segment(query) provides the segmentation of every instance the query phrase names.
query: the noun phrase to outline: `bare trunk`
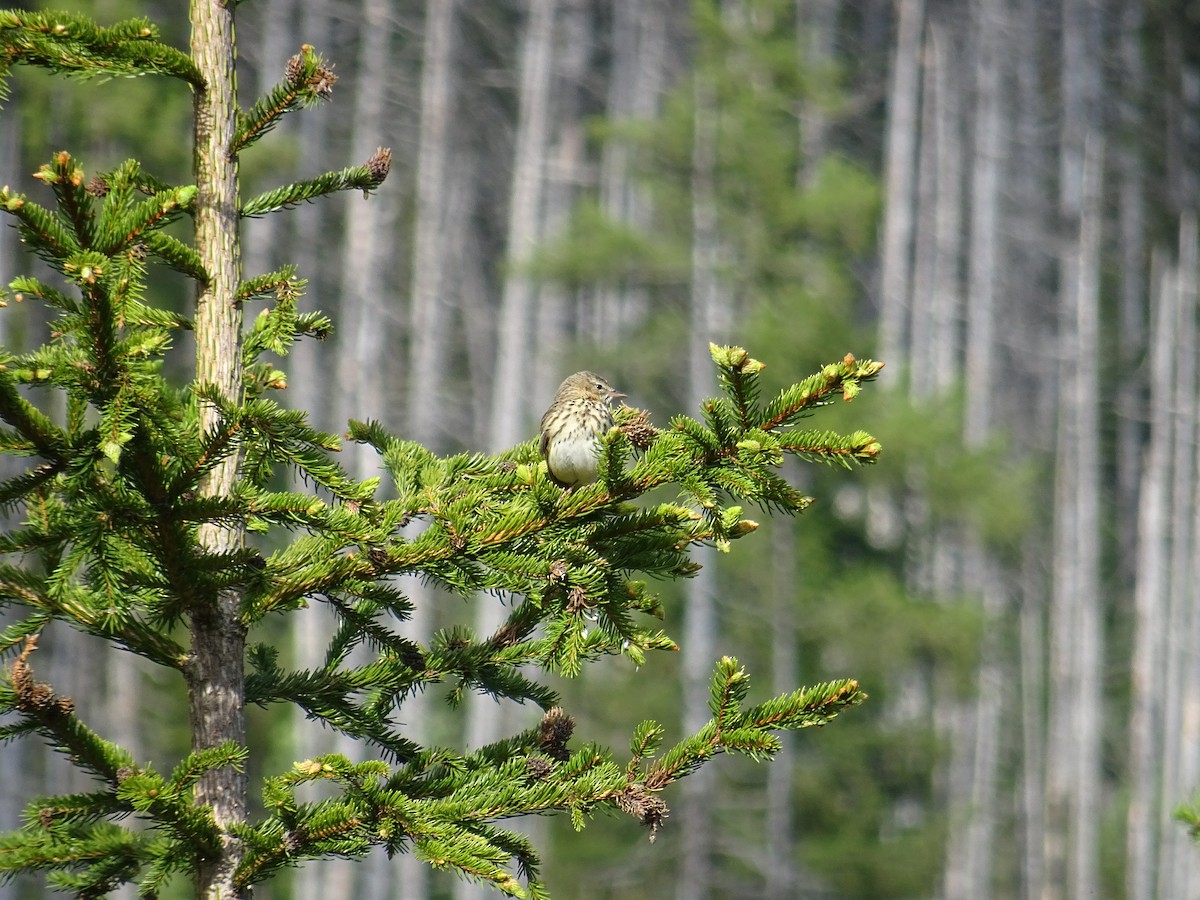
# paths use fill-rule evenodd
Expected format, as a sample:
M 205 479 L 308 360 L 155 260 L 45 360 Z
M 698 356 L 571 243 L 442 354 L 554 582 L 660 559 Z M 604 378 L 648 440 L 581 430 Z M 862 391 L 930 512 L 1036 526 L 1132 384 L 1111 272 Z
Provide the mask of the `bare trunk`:
M 612 15 L 612 57 L 605 113 L 614 120 L 649 121 L 656 117 L 667 70 L 666 34 L 669 0 L 614 0 Z M 630 143 L 622 139 L 605 142 L 600 162 L 599 198 L 602 210 L 615 221 L 641 228 L 649 227 L 650 201 L 643 186 L 636 183 L 630 169 L 632 150 Z M 579 324 L 578 338 L 590 338 L 601 344 L 613 342 L 637 324 L 648 305 L 645 288 L 631 285 L 598 286 L 594 304 L 582 304 L 577 316 Z
M 501 300 L 491 406 L 489 445 L 494 452 L 507 448 L 526 437 L 529 371 L 528 354 L 535 345 L 530 339 L 537 290 L 535 284 L 518 269 L 542 234 L 546 163 L 549 138 L 549 108 L 557 0 L 529 0 L 522 45 L 518 127 L 509 204 L 506 262 L 508 267 Z M 491 697 L 473 694 L 468 702 L 467 745 L 471 750 L 499 739 L 502 727 L 501 705 Z M 474 630 L 482 638 L 495 632 L 503 623 L 506 612 L 495 596 L 483 596 L 479 601 Z M 490 896 L 490 889 L 462 884 L 456 887 L 457 898 Z
M 835 40 L 839 3 L 835 0 L 797 0 L 797 21 L 801 68 L 817 72 L 819 81 L 827 79 L 835 60 Z M 801 184 L 813 184 L 821 160 L 829 153 L 830 120 L 822 103 L 809 100 L 802 104 L 800 112 Z
M 452 152 L 450 130 L 454 101 L 455 23 L 457 4 L 454 0 L 427 0 L 425 8 L 416 181 L 416 210 L 411 289 L 411 321 L 406 425 L 409 437 L 437 451 L 446 450 L 444 381 L 450 308 L 449 274 L 462 247 L 465 224 L 452 203 L 459 193 L 450 189 L 448 170 Z M 429 640 L 434 630 L 433 611 L 436 589 L 414 577 L 403 585 L 415 605 L 405 633 L 422 644 Z M 429 889 L 428 867 L 413 854 L 405 854 L 390 864 L 398 867 L 395 900 L 423 900 Z M 423 692 L 411 695 L 404 705 L 408 738 L 423 744 L 427 738 L 430 698 Z
M 241 402 L 241 307 L 235 300 L 240 264 L 238 225 L 237 157 L 231 150 L 236 128 L 237 103 L 235 90 L 233 9 L 216 0 L 193 0 L 191 6 L 192 56 L 207 85 L 195 91 L 195 243 L 210 280 L 199 289 L 195 314 L 196 381 L 213 385 L 231 402 Z M 190 612 L 192 645 L 186 668 L 193 752 L 215 747 L 227 741 L 245 745 L 244 694 L 245 629 L 240 618 L 241 591 L 228 588 Z M 246 776 L 229 766 L 203 775 L 195 787 L 195 804 L 210 807 L 217 825 L 226 831 L 219 854 L 202 862 L 196 874 L 197 894 L 209 900 L 226 899 L 248 895 L 234 887 L 233 875 L 243 856 L 242 842 L 227 831 L 246 819 Z M 220 554 L 238 550 L 245 540 L 242 527 L 205 524 L 199 531 L 199 542 L 208 553 Z M 213 469 L 200 485 L 202 496 L 224 496 L 234 488 L 239 461 L 235 454 Z M 215 409 L 203 408 L 201 424 L 206 431 L 218 425 Z
M 881 240 L 880 307 L 880 358 L 902 370 L 907 368 L 905 348 L 910 302 L 911 257 L 914 223 L 917 138 L 919 130 L 919 69 L 925 0 L 897 0 L 898 30 L 890 79 L 885 170 L 886 207 Z
M 1156 855 L 1160 825 L 1157 800 L 1159 796 L 1163 716 L 1162 702 L 1163 666 L 1166 641 L 1165 618 L 1168 583 L 1168 532 L 1170 471 L 1174 424 L 1170 407 L 1174 363 L 1172 335 L 1177 319 L 1176 277 L 1156 251 L 1152 260 L 1153 336 L 1150 346 L 1150 433 L 1143 465 L 1138 512 L 1137 576 L 1134 598 L 1134 634 L 1130 726 L 1130 797 L 1126 828 L 1127 852 L 1125 891 L 1129 900 L 1152 900 L 1155 896 Z
M 772 694 L 777 695 L 791 691 L 800 683 L 796 641 L 795 610 L 798 595 L 795 532 L 792 520 L 780 517 L 772 523 L 771 552 L 773 567 L 771 578 L 771 627 Z M 783 747 L 767 770 L 766 821 L 767 842 L 766 878 L 766 897 L 781 898 L 796 894 L 800 885 L 792 858 L 794 846 L 793 791 L 797 763 L 794 736 L 784 733 L 781 737 Z
M 585 109 L 582 102 L 588 76 L 593 43 L 589 4 L 584 0 L 564 0 L 560 13 L 552 78 L 554 86 L 551 107 L 552 136 L 547 169 L 542 231 L 551 236 L 562 233 L 565 229 L 580 191 L 587 178 Z M 540 399 L 553 395 L 554 389 L 573 368 L 564 367 L 562 348 L 571 337 L 571 306 L 574 299 L 563 285 L 551 283 L 541 286 L 538 292 L 533 327 L 540 348 L 531 365 L 526 365 L 529 406 L 526 411 L 535 417 L 541 414 Z
M 450 124 L 453 106 L 454 23 L 456 6 L 455 0 L 426 0 L 421 85 L 421 106 L 416 185 L 416 211 L 411 294 L 411 340 L 407 424 L 413 439 L 436 446 L 444 440 L 437 427 L 443 407 L 442 393 L 448 311 L 445 284 L 455 242 L 461 240 L 447 228 L 449 198 L 447 164 L 451 157 Z
M 1114 174 L 1117 181 L 1120 270 L 1118 353 L 1120 371 L 1127 374 L 1117 384 L 1117 502 L 1120 545 L 1127 548 L 1137 546 L 1137 494 L 1141 471 L 1140 461 L 1144 429 L 1145 378 L 1128 376 L 1139 369 L 1145 350 L 1146 275 L 1145 198 L 1144 164 L 1138 146 L 1131 140 L 1116 145 Z M 1119 124 L 1123 135 L 1134 135 L 1142 128 L 1146 91 L 1145 61 L 1140 47 L 1144 13 L 1142 0 L 1122 0 L 1118 47 L 1124 82 L 1118 101 Z M 1123 588 L 1134 584 L 1136 555 L 1125 553 L 1118 555 L 1118 573 Z
M 689 406 L 694 408 L 715 390 L 715 377 L 707 348 L 710 341 L 720 342 L 726 330 L 723 326 L 728 311 L 723 307 L 719 277 L 720 251 L 715 176 L 717 157 L 718 126 L 715 90 L 702 74 L 694 75 L 694 123 L 692 157 L 692 243 L 690 327 L 688 349 L 688 384 Z M 699 729 L 711 717 L 708 709 L 709 681 L 715 657 L 715 638 L 717 629 L 716 574 L 709 559 L 696 555 L 706 566 L 684 586 L 686 613 L 682 638 L 683 726 L 689 734 Z M 715 839 L 714 793 L 715 781 L 711 768 L 706 767 L 681 784 L 679 813 L 682 844 L 676 887 L 678 900 L 702 900 L 710 895 L 713 868 L 712 855 Z
M 1043 880 L 1044 824 L 1044 780 L 1045 732 L 1043 714 L 1045 683 L 1044 659 L 1045 637 L 1042 578 L 1041 568 L 1033 563 L 1039 556 L 1036 548 L 1027 546 L 1023 552 L 1024 563 L 1021 575 L 1021 602 L 1019 624 L 1019 647 L 1021 730 L 1020 802 L 1018 811 L 1019 897 L 1023 900 L 1038 900 L 1041 896 Z M 1031 537 L 1026 544 L 1036 543 Z
M 1002 136 L 1001 83 L 1002 40 L 1004 36 L 1005 13 L 1003 0 L 976 0 L 974 18 L 978 52 L 975 75 L 976 85 L 975 134 L 971 189 L 971 235 L 969 251 L 965 364 L 966 396 L 964 435 L 967 446 L 981 446 L 993 421 L 992 408 L 996 299 L 1001 271 L 999 225 L 1000 175 L 1006 152 Z
M 544 179 L 549 132 L 548 121 L 556 0 L 529 0 L 521 60 L 520 113 L 510 195 L 507 259 L 510 271 L 505 280 L 499 317 L 499 329 L 493 386 L 490 448 L 495 451 L 508 448 L 526 436 L 522 399 L 525 393 L 518 387 L 526 382 L 535 286 L 519 269 L 541 234 L 545 188 Z
M 1098 875 L 1099 745 L 1101 666 L 1102 604 L 1099 576 L 1099 429 L 1098 326 L 1102 157 L 1097 100 L 1099 44 L 1096 13 L 1089 0 L 1065 0 L 1062 11 L 1062 126 L 1060 142 L 1059 206 L 1064 240 L 1059 279 L 1061 390 L 1056 471 L 1054 562 L 1050 628 L 1050 676 L 1057 689 L 1050 692 L 1047 765 L 1046 866 L 1043 898 L 1095 896 Z
M 1195 791 L 1195 744 L 1187 741 L 1187 731 L 1195 732 L 1196 686 L 1190 682 L 1195 666 L 1196 583 L 1192 580 L 1196 563 L 1193 553 L 1199 535 L 1195 526 L 1196 508 L 1188 501 L 1197 494 L 1196 447 L 1196 396 L 1197 392 L 1196 331 L 1197 228 L 1195 214 L 1185 214 L 1181 220 L 1175 325 L 1173 331 L 1175 361 L 1171 413 L 1173 420 L 1170 504 L 1168 516 L 1169 546 L 1166 622 L 1165 673 L 1161 686 L 1163 714 L 1161 757 L 1158 764 L 1161 775 L 1158 817 L 1165 822 L 1177 804 Z M 1182 827 L 1165 828 L 1158 847 L 1156 896 L 1189 897 L 1189 874 L 1194 871 L 1191 841 Z
M 399 341 L 395 306 L 386 302 L 391 293 L 382 276 L 394 267 L 383 262 L 393 249 L 385 245 L 387 200 L 367 201 L 366 197 L 353 192 L 347 195 L 340 290 L 343 305 L 340 320 L 342 338 L 339 355 L 339 390 L 354 396 L 355 417 L 392 421 L 388 399 L 396 395 L 396 386 L 388 376 L 390 350 Z M 352 157 L 359 162 L 368 158 L 378 145 L 384 131 L 386 83 L 379 75 L 387 70 L 390 55 L 389 40 L 394 9 L 391 0 L 363 0 L 351 144 Z M 375 450 L 365 445 L 348 445 L 346 465 L 359 479 L 377 476 L 380 466 Z

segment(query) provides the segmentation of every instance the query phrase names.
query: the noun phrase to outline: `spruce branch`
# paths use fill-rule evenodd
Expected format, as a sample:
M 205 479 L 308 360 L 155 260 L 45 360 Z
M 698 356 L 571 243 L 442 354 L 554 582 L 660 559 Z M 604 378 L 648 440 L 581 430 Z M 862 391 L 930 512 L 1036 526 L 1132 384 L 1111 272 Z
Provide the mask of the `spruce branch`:
M 204 87 L 203 78 L 188 55 L 159 41 L 158 29 L 146 19 L 132 18 L 110 27 L 100 27 L 85 16 L 64 12 L 38 12 L 22 10 L 0 10 L 0 76 L 14 63 L 29 64 L 74 77 L 87 78 L 120 75 L 162 74 L 179 78 L 196 87 Z
M 391 150 L 380 148 L 365 164 L 346 168 L 338 172 L 330 172 L 315 178 L 301 181 L 266 192 L 244 203 L 241 208 L 241 215 L 248 218 L 268 214 L 344 190 L 361 190 L 367 195 L 380 185 L 386 178 L 390 169 Z
M 237 135 L 234 140 L 234 152 L 240 152 L 268 133 L 288 112 L 329 100 L 337 77 L 311 45 L 306 44 L 286 63 L 284 80 L 258 99 L 249 112 L 239 115 Z

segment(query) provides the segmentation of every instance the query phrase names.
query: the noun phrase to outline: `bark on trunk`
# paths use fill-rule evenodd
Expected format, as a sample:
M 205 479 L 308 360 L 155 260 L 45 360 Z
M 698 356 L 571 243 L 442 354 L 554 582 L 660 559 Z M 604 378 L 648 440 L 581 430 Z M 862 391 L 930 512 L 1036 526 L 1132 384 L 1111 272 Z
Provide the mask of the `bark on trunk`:
M 906 368 L 906 356 L 902 351 L 905 346 L 910 300 L 911 258 L 914 227 L 915 166 L 919 125 L 919 69 L 925 0 L 897 0 L 898 30 L 890 82 L 885 169 L 886 206 L 881 243 L 880 304 L 880 358 L 902 370 Z
M 441 392 L 446 350 L 447 299 L 444 288 L 453 246 L 461 239 L 447 229 L 448 192 L 447 163 L 451 157 L 450 130 L 453 96 L 455 0 L 426 0 L 425 29 L 421 81 L 421 107 L 416 180 L 416 213 L 411 297 L 412 331 L 409 378 L 408 427 L 414 439 L 435 445 L 443 438 L 437 428 L 442 404 Z
M 689 407 L 693 409 L 715 390 L 715 378 L 708 348 L 709 341 L 722 341 L 725 331 L 723 318 L 729 314 L 721 302 L 719 276 L 720 255 L 715 177 L 718 131 L 715 90 L 702 74 L 695 75 L 692 158 L 692 280 L 688 363 Z M 715 637 L 717 629 L 716 579 L 710 554 L 695 554 L 705 567 L 684 585 L 686 614 L 682 638 L 683 724 L 688 734 L 697 731 L 711 717 L 708 709 L 709 679 L 715 658 Z M 708 766 L 683 781 L 680 792 L 681 848 L 676 896 L 681 900 L 702 900 L 710 895 L 712 871 L 711 855 L 714 842 L 714 775 Z
M 195 92 L 195 242 L 210 280 L 199 289 L 195 319 L 196 381 L 213 385 L 229 400 L 240 403 L 242 388 L 241 353 L 241 309 L 235 298 L 239 275 L 237 160 L 231 149 L 236 126 L 234 31 L 233 8 L 216 0 L 193 0 L 191 6 L 192 56 L 206 84 Z M 229 588 L 190 612 L 192 647 L 186 668 L 193 751 L 204 750 L 228 741 L 245 745 L 244 696 L 244 666 L 245 630 L 240 617 L 241 592 Z M 246 780 L 243 774 L 228 767 L 202 775 L 195 788 L 195 804 L 211 807 L 216 824 L 226 831 L 219 854 L 202 862 L 196 876 L 197 894 L 209 900 L 227 900 L 249 894 L 235 889 L 233 875 L 243 856 L 242 844 L 227 829 L 246 819 Z M 243 527 L 207 525 L 201 527 L 198 540 L 209 553 L 228 553 L 244 545 Z M 240 462 L 235 454 L 213 470 L 200 485 L 202 495 L 219 496 L 232 492 Z M 216 426 L 216 412 L 205 408 L 201 423 L 206 429 Z
M 385 300 L 392 295 L 382 276 L 393 267 L 383 263 L 391 249 L 385 246 L 387 203 L 354 193 L 347 195 L 340 286 L 342 302 L 339 388 L 354 398 L 355 417 L 392 421 L 389 399 L 398 394 L 389 372 L 390 351 L 398 342 L 398 316 Z M 385 123 L 386 73 L 390 56 L 389 40 L 394 12 L 392 0 L 363 0 L 360 14 L 361 28 L 354 101 L 351 148 L 356 163 L 367 159 L 379 144 Z M 380 462 L 373 448 L 358 444 L 346 446 L 346 465 L 356 477 L 365 479 L 379 474 Z

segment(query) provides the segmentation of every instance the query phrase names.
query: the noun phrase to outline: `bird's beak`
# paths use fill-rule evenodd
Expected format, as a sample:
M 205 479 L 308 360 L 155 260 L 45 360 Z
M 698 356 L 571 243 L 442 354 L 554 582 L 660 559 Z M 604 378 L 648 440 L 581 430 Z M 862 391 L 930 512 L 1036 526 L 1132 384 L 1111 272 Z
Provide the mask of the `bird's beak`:
M 611 399 L 620 399 L 628 397 L 626 394 L 615 390 L 610 389 L 607 396 Z

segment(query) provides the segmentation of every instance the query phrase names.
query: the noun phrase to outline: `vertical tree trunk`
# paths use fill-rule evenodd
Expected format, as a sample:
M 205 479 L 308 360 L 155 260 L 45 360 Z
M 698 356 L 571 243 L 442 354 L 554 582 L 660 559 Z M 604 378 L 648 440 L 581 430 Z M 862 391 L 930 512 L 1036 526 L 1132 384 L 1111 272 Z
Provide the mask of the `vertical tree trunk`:
M 694 409 L 716 389 L 708 342 L 721 340 L 729 312 L 722 302 L 719 278 L 720 253 L 715 176 L 717 160 L 718 122 L 717 101 L 714 88 L 698 66 L 694 78 L 694 121 L 692 159 L 692 240 L 690 325 L 688 348 L 688 406 Z M 715 638 L 717 629 L 716 574 L 709 559 L 696 555 L 706 566 L 684 585 L 685 618 L 682 637 L 683 727 L 688 734 L 697 731 L 708 719 L 709 680 L 715 658 Z M 702 900 L 710 895 L 715 825 L 713 796 L 715 777 L 707 767 L 681 783 L 679 813 L 682 845 L 676 887 L 678 900 Z
M 771 553 L 773 568 L 771 579 L 771 662 L 772 696 L 792 691 L 800 682 L 797 658 L 795 608 L 797 601 L 796 535 L 793 520 L 780 517 L 771 523 Z M 767 770 L 766 821 L 767 842 L 766 879 L 766 897 L 779 899 L 799 893 L 798 875 L 792 859 L 794 849 L 793 792 L 797 762 L 794 735 L 781 733 L 782 748 Z
M 1200 527 L 1190 518 L 1190 549 L 1184 555 L 1186 568 L 1179 574 L 1187 588 L 1181 638 L 1180 704 L 1182 708 L 1177 744 L 1181 749 L 1177 786 L 1166 808 L 1171 810 L 1183 799 L 1194 795 L 1200 782 L 1200 756 L 1194 751 L 1200 744 L 1200 589 Z M 1178 398 L 1191 421 L 1191 486 L 1181 502 L 1190 516 L 1194 517 L 1200 501 L 1200 423 L 1195 412 L 1200 408 L 1200 386 L 1196 379 L 1197 353 L 1196 336 L 1197 318 L 1200 308 L 1200 226 L 1195 210 L 1184 213 L 1180 231 L 1179 287 L 1181 307 L 1190 336 L 1187 340 L 1192 357 L 1193 377 L 1189 384 L 1191 394 Z M 1176 895 L 1195 897 L 1198 887 L 1195 872 L 1194 842 L 1184 829 L 1175 826 L 1170 833 L 1170 839 L 1176 844 L 1172 874 Z
M 1166 638 L 1165 618 L 1168 568 L 1171 450 L 1174 426 L 1170 405 L 1174 367 L 1174 344 L 1172 337 L 1177 319 L 1178 298 L 1175 273 L 1163 262 L 1161 253 L 1156 252 L 1152 260 L 1153 336 L 1150 346 L 1150 433 L 1144 460 L 1138 512 L 1137 578 L 1135 586 L 1130 729 L 1130 799 L 1127 820 L 1126 896 L 1131 900 L 1152 900 L 1155 896 L 1155 871 L 1160 820 L 1158 806 L 1163 719 L 1162 692 Z
M 907 368 L 904 354 L 910 299 L 911 259 L 914 228 L 916 158 L 919 127 L 919 71 L 925 0 L 897 0 L 898 30 L 890 80 L 887 126 L 887 147 L 884 172 L 886 204 L 881 241 L 880 304 L 880 358 L 902 370 Z
M 235 63 L 233 9 L 216 0 L 191 0 L 192 56 L 206 84 L 195 92 L 195 243 L 210 280 L 199 289 L 195 318 L 196 382 L 213 385 L 231 402 L 241 402 L 241 309 L 235 298 L 239 275 L 237 156 L 231 151 L 236 125 Z M 193 750 L 208 749 L 227 741 L 245 745 L 244 694 L 245 629 L 240 618 L 241 591 L 228 588 L 190 612 L 192 646 L 186 668 Z M 211 807 L 217 825 L 226 830 L 220 853 L 202 864 L 197 873 L 197 894 L 209 900 L 226 900 L 243 895 L 234 888 L 233 875 L 243 855 L 241 842 L 226 829 L 246 820 L 246 779 L 230 766 L 202 775 L 195 789 L 195 804 Z M 200 528 L 199 541 L 208 553 L 228 553 L 244 545 L 242 526 L 206 524 Z M 233 491 L 240 459 L 234 454 L 213 470 L 200 485 L 203 496 L 223 496 Z M 201 415 L 204 429 L 216 426 L 216 412 L 206 407 Z
M 530 278 L 514 268 L 523 263 L 542 232 L 544 177 L 549 136 L 549 106 L 552 56 L 557 0 L 529 0 L 521 55 L 520 106 L 507 231 L 507 262 L 511 268 L 505 280 L 499 315 L 499 326 L 492 396 L 491 435 L 490 449 L 499 451 L 526 437 L 523 401 L 528 393 L 520 388 L 527 380 L 529 339 L 536 288 Z
M 658 114 L 660 97 L 667 74 L 667 37 L 670 0 L 614 0 L 612 14 L 611 55 L 606 115 L 613 120 L 650 121 Z M 633 153 L 629 142 L 618 139 L 604 143 L 600 162 L 599 201 L 604 213 L 617 222 L 644 229 L 650 226 L 650 201 L 643 186 L 637 183 L 631 170 Z M 622 285 L 598 286 L 592 307 L 582 303 L 577 315 L 580 337 L 588 336 L 602 343 L 615 341 L 640 320 L 647 306 L 647 292 L 640 286 Z
M 1000 175 L 1006 151 L 1002 137 L 1001 64 L 1005 5 L 1003 0 L 974 0 L 972 20 L 977 42 L 974 151 L 971 169 L 971 216 L 966 319 L 965 375 L 966 398 L 964 428 L 965 443 L 969 446 L 982 446 L 992 422 L 992 385 L 994 364 L 996 299 L 1000 275 L 999 253 Z
M 837 16 L 840 4 L 837 0 L 796 0 L 797 39 L 801 69 L 816 72 L 821 81 L 831 80 L 835 56 L 835 38 L 837 30 Z M 813 183 L 820 163 L 830 150 L 830 123 L 827 111 L 821 102 L 809 99 L 802 103 L 799 116 L 800 124 L 801 167 L 800 182 L 806 185 Z
M 1076 582 L 1079 605 L 1076 637 L 1079 693 L 1076 699 L 1076 737 L 1078 748 L 1074 775 L 1075 807 L 1071 827 L 1074 838 L 1070 895 L 1081 900 L 1098 896 L 1101 798 L 1101 737 L 1103 714 L 1103 644 L 1104 596 L 1100 576 L 1101 515 L 1100 404 L 1100 320 L 1101 234 L 1103 211 L 1103 140 L 1093 133 L 1088 136 L 1084 160 L 1082 209 L 1079 243 L 1079 265 L 1074 313 L 1078 338 L 1078 370 L 1074 416 L 1078 423 L 1078 446 L 1070 449 L 1077 471 L 1075 511 L 1078 576 Z
M 1117 524 L 1120 546 L 1128 548 L 1137 545 L 1137 494 L 1141 471 L 1141 449 L 1144 436 L 1143 410 L 1146 390 L 1145 377 L 1132 377 L 1139 370 L 1145 349 L 1146 277 L 1145 168 L 1137 142 L 1127 139 L 1114 146 L 1114 175 L 1117 182 L 1120 267 L 1119 324 L 1117 351 L 1121 376 L 1117 386 L 1117 509 Z M 1144 110 L 1149 92 L 1146 85 L 1146 68 L 1141 46 L 1144 13 L 1143 0 L 1123 0 L 1120 7 L 1118 49 L 1123 81 L 1118 97 L 1119 128 L 1124 136 L 1135 135 L 1144 125 Z M 1122 586 L 1133 586 L 1136 554 L 1121 553 L 1118 557 L 1118 573 Z
M 1059 282 L 1061 391 L 1056 470 L 1053 575 L 1050 630 L 1050 676 L 1057 689 L 1050 692 L 1046 792 L 1046 876 L 1042 897 L 1089 897 L 1095 894 L 1098 858 L 1097 831 L 1099 760 L 1101 605 L 1099 566 L 1098 296 L 1101 160 L 1097 105 L 1099 48 L 1096 13 L 1089 0 L 1065 0 L 1062 10 L 1061 117 L 1059 201 L 1064 243 Z
M 584 101 L 594 41 L 588 0 L 564 0 L 560 11 L 552 78 L 554 88 L 550 110 L 550 131 L 552 135 L 546 179 L 542 231 L 549 236 L 564 231 L 581 188 L 588 179 Z M 571 297 L 561 284 L 541 285 L 537 294 L 532 326 L 540 349 L 526 369 L 526 378 L 533 397 L 549 397 L 570 368 L 564 371 L 561 349 L 571 337 Z M 530 410 L 536 417 L 541 410 Z
M 386 302 L 392 294 L 382 276 L 394 267 L 384 262 L 395 250 L 385 244 L 387 204 L 353 193 L 344 197 L 346 207 L 340 286 L 343 307 L 340 315 L 339 390 L 354 396 L 355 416 L 390 421 L 389 399 L 398 393 L 391 376 L 401 374 L 390 370 L 389 359 L 399 341 L 395 304 Z M 352 127 L 351 152 L 356 163 L 367 159 L 379 144 L 385 125 L 386 72 L 391 54 L 389 41 L 395 5 L 389 0 L 362 0 L 359 20 L 361 24 Z M 381 467 L 376 452 L 366 445 L 351 445 L 346 448 L 348 468 L 359 478 L 375 477 Z
M 542 233 L 547 152 L 549 143 L 549 107 L 557 0 L 528 0 L 522 45 L 518 124 L 509 205 L 506 260 L 508 268 L 502 293 L 492 388 L 489 446 L 494 452 L 511 446 L 526 437 L 529 370 L 528 354 L 537 344 L 529 339 L 537 287 L 519 268 Z M 471 695 L 467 705 L 467 746 L 473 749 L 498 739 L 501 729 L 501 706 L 489 696 Z M 480 597 L 474 630 L 481 638 L 494 633 L 504 620 L 505 611 L 495 596 Z M 462 884 L 455 889 L 458 898 L 490 896 L 490 889 Z
M 329 246 L 338 246 L 325 238 L 331 227 L 328 215 L 334 204 L 318 204 L 302 215 L 265 217 L 263 221 L 276 220 L 285 232 L 278 261 L 295 260 L 298 265 L 298 274 L 308 282 L 303 303 L 307 309 L 319 308 L 339 321 L 339 311 L 335 300 L 336 268 Z M 298 342 L 289 355 L 288 378 L 288 402 L 308 412 L 309 420 L 318 428 L 335 433 L 344 430 L 348 415 L 342 392 L 336 389 L 336 379 L 328 376 L 329 351 L 312 339 Z M 308 174 L 325 170 L 329 147 L 333 142 L 334 124 L 327 115 L 302 115 L 285 120 L 280 127 L 294 129 L 298 146 L 297 172 Z M 329 0 L 306 0 L 298 6 L 297 35 L 318 35 L 323 44 L 332 30 Z M 290 52 L 297 52 L 298 44 Z
M 962 54 L 955 51 L 955 37 L 947 28 L 931 23 L 929 36 L 938 64 L 936 81 L 937 109 L 935 124 L 937 148 L 937 210 L 935 226 L 935 259 L 932 276 L 931 324 L 932 344 L 927 379 L 935 393 L 942 394 L 949 391 L 959 376 L 958 349 L 958 324 L 962 306 L 961 263 L 963 248 L 962 220 L 964 139 L 963 135 Z
M 451 157 L 450 132 L 453 98 L 454 23 L 456 6 L 455 0 L 426 0 L 425 11 L 416 187 L 416 210 L 411 292 L 412 325 L 407 418 L 412 438 L 436 446 L 444 440 L 438 429 L 446 343 L 447 301 L 444 286 L 454 248 L 462 240 L 447 228 L 449 201 L 447 163 Z
M 1005 224 L 1010 263 L 1022 276 L 1011 281 L 1015 310 L 1009 304 L 999 323 L 1005 331 L 1002 340 L 1033 349 L 1033 363 L 1020 368 L 1022 384 L 1039 384 L 1038 364 L 1058 345 L 1043 298 L 1054 261 L 1047 249 L 1058 245 L 1048 226 L 1057 214 L 1048 179 L 1053 166 L 1052 149 L 1044 130 L 1049 106 L 1042 55 L 1049 15 L 1041 0 L 1021 0 L 1013 18 L 1013 38 L 1007 45 L 1015 74 L 1014 121 L 1010 168 L 1006 172 L 1006 193 L 1012 197 L 1010 225 Z M 1044 702 L 1049 681 L 1046 655 L 1049 603 L 1045 572 L 1049 564 L 1043 538 L 1033 534 L 1021 544 L 1020 668 L 1022 741 L 1021 762 L 1019 883 L 1023 900 L 1041 900 L 1045 874 L 1044 853 L 1047 844 L 1045 782 L 1049 744 Z M 1039 390 L 1033 416 L 1027 416 L 1020 441 L 1034 452 L 1049 453 L 1052 447 L 1043 435 L 1053 435 L 1054 392 Z M 1016 392 L 1004 390 L 1007 417 Z
M 1194 712 L 1189 710 L 1189 701 L 1194 701 L 1196 687 L 1187 681 L 1193 673 L 1195 645 L 1193 632 L 1196 600 L 1193 551 L 1197 538 L 1195 526 L 1196 509 L 1188 500 L 1196 495 L 1197 473 L 1195 469 L 1197 416 L 1195 411 L 1197 382 L 1196 345 L 1196 215 L 1185 213 L 1180 224 L 1179 255 L 1176 282 L 1175 322 L 1172 333 L 1174 356 L 1173 396 L 1170 405 L 1172 427 L 1168 527 L 1168 568 L 1166 596 L 1166 639 L 1160 691 L 1163 711 L 1159 765 L 1160 787 L 1157 816 L 1160 822 L 1168 822 L 1171 810 L 1198 787 L 1184 775 L 1194 770 L 1195 745 L 1186 742 L 1185 727 L 1194 727 Z M 1158 843 L 1156 896 L 1188 897 L 1189 872 L 1194 871 L 1191 842 L 1182 828 L 1165 828 Z
M 445 450 L 443 379 L 445 365 L 449 311 L 448 278 L 456 251 L 460 253 L 465 227 L 461 215 L 454 217 L 447 171 L 451 152 L 450 127 L 454 98 L 455 21 L 457 4 L 454 0 L 427 0 L 425 7 L 416 180 L 416 208 L 411 289 L 411 324 L 406 427 L 411 438 L 437 450 Z M 413 578 L 405 585 L 415 605 L 406 631 L 416 642 L 428 642 L 434 628 L 432 609 L 436 588 Z M 413 854 L 405 854 L 391 864 L 399 866 L 396 900 L 423 900 L 428 891 L 428 867 Z M 425 741 L 430 711 L 426 693 L 411 695 L 404 706 L 409 738 L 421 743 Z
M 1022 549 L 1023 564 L 1020 581 L 1021 603 L 1019 618 L 1019 660 L 1020 682 L 1021 758 L 1019 778 L 1020 798 L 1017 817 L 1019 830 L 1017 839 L 1019 897 L 1023 900 L 1040 900 L 1043 885 L 1044 815 L 1045 732 L 1043 713 L 1045 682 L 1044 664 L 1045 644 L 1042 574 L 1038 548 L 1027 546 Z M 1030 536 L 1026 544 L 1039 543 Z

